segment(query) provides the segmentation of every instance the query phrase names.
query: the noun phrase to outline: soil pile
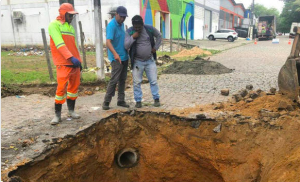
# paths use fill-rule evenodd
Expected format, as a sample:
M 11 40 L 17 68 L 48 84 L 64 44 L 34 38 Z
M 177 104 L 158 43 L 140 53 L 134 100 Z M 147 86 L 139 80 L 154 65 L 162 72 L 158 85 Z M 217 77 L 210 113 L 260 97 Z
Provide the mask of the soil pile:
M 166 55 L 163 56 L 159 57 L 158 56 L 158 60 L 160 60 L 166 63 L 171 62 L 177 61 L 176 60 L 171 58 L 170 56 Z
M 8 96 L 14 95 L 18 95 L 18 94 L 22 93 L 22 89 L 19 86 L 15 85 L 10 85 L 2 83 L 1 84 L 1 98 Z
M 163 69 L 163 73 L 168 74 L 184 74 L 203 75 L 214 75 L 221 74 L 230 73 L 234 70 L 228 68 L 221 64 L 213 61 L 208 61 L 201 59 L 195 59 L 197 60 L 189 61 L 176 61 L 171 65 L 164 70 Z
M 171 57 L 173 58 L 188 57 L 193 56 L 204 55 L 208 56 L 213 54 L 212 53 L 208 51 L 203 50 L 199 48 L 196 45 L 195 47 L 189 50 L 185 49 L 180 52 L 177 54 Z

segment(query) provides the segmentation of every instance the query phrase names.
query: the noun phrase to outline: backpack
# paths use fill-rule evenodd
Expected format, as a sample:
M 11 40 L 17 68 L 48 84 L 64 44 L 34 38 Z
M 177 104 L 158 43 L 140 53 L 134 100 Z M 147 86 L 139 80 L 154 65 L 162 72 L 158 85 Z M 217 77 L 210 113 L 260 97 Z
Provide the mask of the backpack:
M 155 44 L 153 32 L 154 32 L 153 26 L 148 25 L 144 25 L 144 27 L 147 33 L 150 38 L 151 46 L 153 48 Z M 134 62 L 134 58 L 136 54 L 136 40 L 131 46 L 129 50 L 129 55 L 131 62 L 131 69 L 133 69 Z M 132 27 L 127 30 L 127 31 L 131 37 L 135 32 L 135 31 Z M 154 60 L 158 59 L 157 58 L 156 51 L 153 55 Z

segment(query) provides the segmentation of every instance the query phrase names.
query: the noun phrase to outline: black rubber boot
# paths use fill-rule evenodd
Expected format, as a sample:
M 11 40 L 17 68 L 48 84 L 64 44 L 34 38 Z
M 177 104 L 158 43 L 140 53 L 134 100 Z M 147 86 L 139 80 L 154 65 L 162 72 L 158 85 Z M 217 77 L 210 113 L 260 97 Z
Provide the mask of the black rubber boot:
M 75 104 L 76 100 L 67 99 L 67 105 L 69 113 L 69 116 L 75 119 L 79 119 L 80 117 L 80 115 L 79 115 L 74 112 L 75 106 Z
M 125 107 L 129 108 L 129 105 L 124 101 L 118 101 L 117 104 L 117 106 Z
M 62 104 L 55 104 L 55 116 L 50 123 L 51 125 L 55 125 L 59 123 L 61 120 L 61 116 Z
M 160 106 L 160 102 L 159 99 L 155 99 L 154 102 L 154 107 L 159 107 Z
M 142 107 L 142 103 L 140 102 L 136 102 L 135 108 L 136 107 L 137 108 L 141 108 Z
M 111 108 L 109 106 L 110 102 L 103 102 L 102 109 L 105 110 L 109 110 Z

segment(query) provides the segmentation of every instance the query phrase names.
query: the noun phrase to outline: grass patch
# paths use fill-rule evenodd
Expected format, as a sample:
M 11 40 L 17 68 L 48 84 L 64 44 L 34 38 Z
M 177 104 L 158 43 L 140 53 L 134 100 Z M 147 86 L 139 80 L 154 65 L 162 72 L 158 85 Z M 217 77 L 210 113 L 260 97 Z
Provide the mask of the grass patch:
M 157 56 L 160 57 L 165 55 L 172 56 L 178 54 L 178 51 L 174 51 L 171 53 L 172 52 L 167 52 L 157 51 Z
M 8 84 L 32 84 L 51 83 L 51 82 L 48 70 L 47 62 L 45 56 L 38 56 L 34 55 L 30 56 L 9 56 L 8 54 L 13 52 L 5 51 L 1 51 L 1 82 Z M 82 72 L 83 83 L 88 82 L 97 82 L 97 75 L 93 72 Z M 87 52 L 87 67 L 96 67 L 95 56 L 95 52 Z M 53 81 L 56 82 L 56 69 L 50 55 L 50 60 L 52 68 L 54 79 Z M 106 82 L 110 78 L 105 78 Z

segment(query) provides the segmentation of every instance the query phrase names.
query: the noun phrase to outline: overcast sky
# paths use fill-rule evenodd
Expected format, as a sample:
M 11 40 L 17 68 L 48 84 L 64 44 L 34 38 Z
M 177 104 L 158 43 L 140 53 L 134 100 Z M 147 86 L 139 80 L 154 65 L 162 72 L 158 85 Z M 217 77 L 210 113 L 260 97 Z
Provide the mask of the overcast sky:
M 282 10 L 284 5 L 284 2 L 279 0 L 254 0 L 255 4 L 257 4 L 255 3 L 261 4 L 268 8 L 272 8 L 273 7 L 279 10 L 280 14 Z M 253 0 L 235 0 L 236 3 L 243 3 L 246 9 L 252 4 Z

